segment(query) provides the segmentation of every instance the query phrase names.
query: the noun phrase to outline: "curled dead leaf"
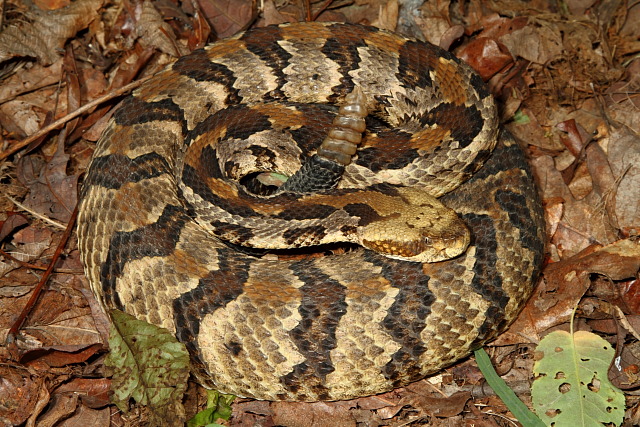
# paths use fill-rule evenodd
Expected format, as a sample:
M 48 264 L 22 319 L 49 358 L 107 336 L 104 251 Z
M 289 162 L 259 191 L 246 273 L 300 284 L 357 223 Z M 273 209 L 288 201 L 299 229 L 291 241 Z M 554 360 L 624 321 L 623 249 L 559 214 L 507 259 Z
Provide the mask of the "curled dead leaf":
M 98 15 L 98 11 L 102 5 L 102 0 L 78 0 L 63 8 L 51 11 L 45 11 L 33 6 L 24 12 L 24 19 L 13 22 L 7 22 L 4 29 L 0 33 L 0 63 L 14 57 L 35 57 L 42 65 L 49 65 L 55 62 L 60 56 L 58 49 L 62 49 L 67 40 L 81 30 L 87 27 Z

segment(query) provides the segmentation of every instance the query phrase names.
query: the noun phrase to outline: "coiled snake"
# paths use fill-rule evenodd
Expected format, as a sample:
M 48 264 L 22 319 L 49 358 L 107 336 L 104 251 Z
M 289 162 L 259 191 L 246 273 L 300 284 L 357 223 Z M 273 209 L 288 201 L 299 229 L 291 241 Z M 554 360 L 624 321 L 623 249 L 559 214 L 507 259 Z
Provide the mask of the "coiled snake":
M 93 291 L 107 308 L 117 308 L 174 332 L 190 351 L 193 372 L 204 385 L 245 397 L 272 400 L 337 400 L 383 392 L 422 378 L 456 361 L 498 334 L 514 319 L 531 292 L 542 259 L 544 227 L 540 203 L 521 150 L 508 134 L 498 131 L 497 108 L 480 78 L 456 58 L 437 47 L 369 27 L 334 23 L 301 23 L 251 30 L 183 57 L 140 88 L 118 109 L 97 145 L 82 191 L 78 229 L 80 250 Z

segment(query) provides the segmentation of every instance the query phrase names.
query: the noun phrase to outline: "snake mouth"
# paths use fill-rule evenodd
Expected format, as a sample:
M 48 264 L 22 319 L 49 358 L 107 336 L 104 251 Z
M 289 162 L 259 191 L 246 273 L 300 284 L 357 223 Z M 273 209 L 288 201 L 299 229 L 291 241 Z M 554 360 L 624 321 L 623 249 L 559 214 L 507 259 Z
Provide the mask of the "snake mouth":
M 224 245 L 235 251 L 258 259 L 267 258 L 271 258 L 279 260 L 294 260 L 314 259 L 331 256 L 340 256 L 345 254 L 363 249 L 359 244 L 347 242 L 339 242 L 285 249 L 264 249 L 245 246 L 222 240 L 221 241 Z
M 470 236 L 468 231 L 465 226 L 458 234 L 444 238 L 425 237 L 420 241 L 413 240 L 403 241 L 395 240 L 373 241 L 362 240 L 365 247 L 389 258 L 413 262 L 430 263 L 445 261 L 456 257 L 464 253 L 469 245 L 470 241 Z

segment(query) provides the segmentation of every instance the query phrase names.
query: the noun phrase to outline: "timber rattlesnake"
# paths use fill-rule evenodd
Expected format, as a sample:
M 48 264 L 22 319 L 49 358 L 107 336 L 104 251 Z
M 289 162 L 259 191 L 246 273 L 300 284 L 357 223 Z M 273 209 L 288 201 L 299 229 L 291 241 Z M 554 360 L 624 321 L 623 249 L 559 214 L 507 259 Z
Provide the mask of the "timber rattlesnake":
M 241 396 L 272 400 L 336 400 L 379 393 L 413 382 L 450 364 L 497 335 L 514 319 L 532 290 L 542 260 L 544 224 L 539 200 L 522 152 L 508 134 L 499 131 L 495 103 L 480 78 L 452 55 L 434 46 L 367 27 L 335 23 L 301 23 L 251 30 L 183 57 L 126 98 L 99 141 L 83 188 L 78 230 L 81 254 L 93 290 L 107 308 L 117 308 L 174 332 L 191 352 L 193 372 L 204 385 Z M 439 232 L 439 220 L 430 217 L 432 204 L 438 215 L 449 216 L 454 225 Z M 315 254 L 276 250 L 310 245 Z M 324 244 L 349 241 L 347 249 Z M 426 192 L 457 213 L 446 210 Z

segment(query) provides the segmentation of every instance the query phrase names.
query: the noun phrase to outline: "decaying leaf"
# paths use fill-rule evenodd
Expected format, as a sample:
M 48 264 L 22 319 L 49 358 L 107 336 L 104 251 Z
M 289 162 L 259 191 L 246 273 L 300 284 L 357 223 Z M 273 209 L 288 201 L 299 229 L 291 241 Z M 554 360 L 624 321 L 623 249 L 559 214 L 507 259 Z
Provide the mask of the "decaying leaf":
M 62 49 L 67 39 L 73 36 L 79 31 L 87 27 L 98 15 L 98 11 L 102 5 L 103 0 L 78 0 L 63 8 L 51 11 L 45 11 L 33 6 L 24 13 L 24 20 L 6 23 L 6 27 L 0 33 L 0 63 L 14 57 L 35 57 L 42 65 L 50 65 L 61 56 L 57 49 Z
M 531 390 L 534 409 L 539 417 L 548 425 L 565 426 L 571 425 L 580 426 L 601 426 L 607 422 L 618 426 L 622 423 L 625 407 L 624 394 L 611 384 L 607 376 L 608 367 L 614 356 L 614 351 L 609 343 L 591 332 L 579 331 L 574 334 L 564 331 L 554 331 L 545 337 L 538 346 L 538 351 L 542 353 L 542 358 L 534 364 L 535 379 Z
M 14 234 L 11 248 L 5 248 L 11 256 L 23 262 L 28 262 L 36 259 L 48 248 L 52 241 L 52 235 L 51 230 L 30 226 L 20 230 Z M 21 295 L 31 291 L 31 287 L 14 286 L 12 282 L 0 287 L 0 296 L 4 297 Z M 4 276 L 10 271 L 18 267 L 18 263 L 8 259 L 0 259 L 0 278 Z
M 19 425 L 26 421 L 35 409 L 38 395 L 38 389 L 43 386 L 44 379 L 37 376 L 25 368 L 14 367 L 2 364 L 0 368 L 0 422 L 3 425 Z
M 253 12 L 252 10 L 254 2 L 251 0 L 212 0 L 214 1 L 200 2 L 202 12 L 214 28 L 215 32 L 219 38 L 223 38 L 228 37 L 236 33 L 250 22 Z M 265 5 L 265 15 L 267 11 L 267 5 Z
M 137 26 L 141 39 L 145 46 L 152 46 L 157 48 L 163 52 L 175 57 L 188 53 L 185 47 L 177 43 L 170 25 L 164 22 L 162 15 L 160 14 L 149 0 L 147 0 L 142 4 L 142 8 Z
M 67 167 L 70 157 L 64 150 L 64 141 L 60 138 L 54 156 L 48 163 L 42 164 L 37 157 L 29 156 L 25 157 L 20 163 L 19 171 L 21 181 L 31 190 L 23 202 L 26 207 L 48 218 L 56 219 L 67 222 L 69 219 L 77 201 L 77 185 L 79 174 L 67 175 Z
M 640 268 L 640 245 L 635 239 L 623 239 L 604 247 L 593 246 L 573 257 L 549 265 L 544 271 L 544 279 L 535 290 L 533 296 L 511 328 L 498 338 L 493 344 L 499 345 L 537 342 L 540 335 L 545 331 L 568 321 L 575 307 L 591 284 L 591 275 L 597 274 L 612 280 L 623 280 L 635 276 Z
M 609 147 L 610 162 L 618 184 L 615 188 L 614 202 L 615 206 L 615 216 L 621 229 L 630 234 L 637 233 L 640 226 L 640 175 L 640 137 L 628 128 L 624 127 L 612 134 Z
M 185 421 L 185 412 L 181 400 L 186 389 L 189 372 L 189 356 L 184 344 L 180 343 L 169 331 L 136 319 L 129 315 L 113 309 L 110 313 L 113 323 L 110 333 L 109 344 L 111 351 L 104 363 L 115 371 L 112 378 L 113 401 L 122 411 L 127 411 L 129 399 L 133 399 L 140 404 L 148 407 L 151 411 L 151 425 L 178 425 Z

